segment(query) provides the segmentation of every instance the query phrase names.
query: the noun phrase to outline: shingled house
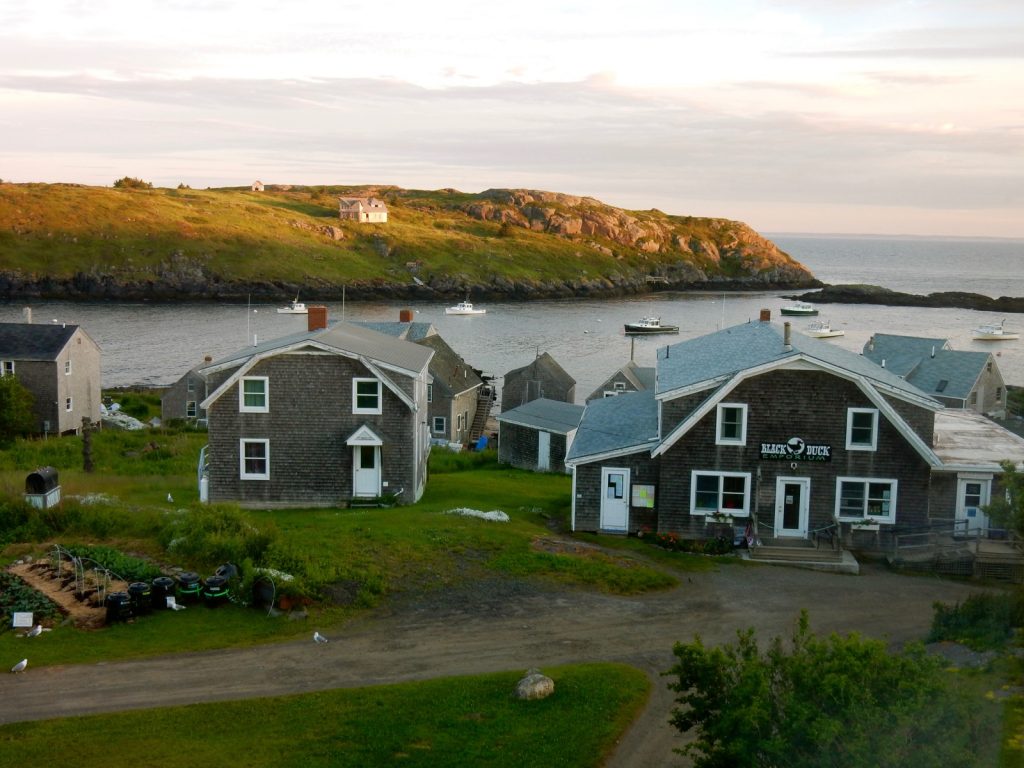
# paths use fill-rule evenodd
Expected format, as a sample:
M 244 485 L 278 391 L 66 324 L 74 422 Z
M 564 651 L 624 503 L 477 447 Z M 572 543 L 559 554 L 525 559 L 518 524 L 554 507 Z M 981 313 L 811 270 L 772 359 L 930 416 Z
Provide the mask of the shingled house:
M 81 430 L 83 418 L 94 424 L 101 419 L 101 351 L 95 341 L 78 325 L 56 324 L 0 323 L 0 376 L 14 376 L 33 396 L 37 434 L 76 434 Z
M 539 398 L 543 398 L 571 403 L 575 400 L 575 381 L 554 359 L 548 352 L 539 355 L 527 365 L 508 372 L 504 377 L 501 398 L 502 410 L 509 410 Z
M 968 529 L 986 525 L 980 510 L 998 487 L 1001 459 L 1024 466 L 1024 441 L 975 413 L 945 409 L 934 397 L 864 357 L 773 324 L 766 310 L 761 319 L 660 349 L 655 389 L 589 402 L 566 460 L 574 475 L 573 530 L 631 533 L 646 529 L 692 538 L 729 535 L 748 525 L 756 537 L 775 540 L 809 540 L 825 532 L 864 546 L 888 546 L 893 533 L 940 520 L 962 520 Z
M 202 363 L 196 365 L 164 391 L 161 397 L 161 419 L 165 422 L 175 419 L 182 419 L 190 422 L 205 421 L 207 412 L 198 406 L 209 394 L 206 377 L 201 373 L 201 369 L 213 361 L 208 355 Z
M 199 372 L 208 379 L 211 394 L 198 405 L 208 413 L 209 437 L 207 472 L 209 501 L 236 501 L 246 506 L 263 507 L 345 505 L 361 498 L 390 496 L 404 503 L 416 502 L 424 490 L 430 444 L 427 420 L 428 367 L 433 354 L 431 349 L 342 321 L 328 327 L 326 307 L 309 307 L 308 330 L 247 348 L 204 366 Z
M 499 461 L 520 468 L 535 471 L 566 472 L 564 461 L 567 451 L 573 440 L 584 410 L 583 406 L 543 398 L 539 398 L 513 409 L 501 413 L 497 418 L 499 425 L 499 442 L 498 455 Z
M 656 368 L 639 366 L 631 359 L 595 389 L 586 399 L 587 403 L 597 399 L 616 396 L 629 392 L 645 391 L 654 388 Z
M 362 198 L 339 198 L 339 215 L 342 220 L 349 220 L 364 223 L 386 223 L 388 218 L 388 210 L 386 204 L 381 200 L 371 197 Z
M 863 346 L 863 356 L 903 378 L 948 407 L 955 408 L 966 408 L 997 417 L 1005 417 L 1007 401 L 1006 387 L 994 355 L 988 352 L 952 350 L 948 339 L 876 334 Z

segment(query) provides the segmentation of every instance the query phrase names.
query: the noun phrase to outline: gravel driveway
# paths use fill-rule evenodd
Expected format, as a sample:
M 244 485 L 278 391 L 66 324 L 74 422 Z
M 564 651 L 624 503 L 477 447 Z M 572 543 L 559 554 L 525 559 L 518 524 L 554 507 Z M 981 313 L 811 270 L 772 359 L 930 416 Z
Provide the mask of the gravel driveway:
M 671 752 L 681 738 L 667 723 L 673 697 L 660 673 L 672 666 L 672 644 L 699 635 L 709 642 L 731 641 L 739 628 L 754 627 L 762 638 L 790 633 L 801 607 L 808 609 L 815 632 L 852 631 L 898 643 L 924 638 L 930 625 L 934 600 L 958 601 L 979 588 L 933 578 L 894 575 L 878 565 L 863 564 L 861 576 L 827 574 L 787 567 L 725 565 L 712 572 L 683 574 L 680 588 L 641 597 L 616 597 L 502 581 L 425 596 L 407 596 L 332 633 L 330 644 L 315 644 L 311 639 L 251 648 L 178 655 L 145 660 L 31 669 L 26 674 L 0 676 L 0 723 L 377 684 L 589 661 L 622 661 L 645 670 L 653 682 L 653 693 L 644 713 L 620 743 L 607 765 L 618 767 L 683 765 Z

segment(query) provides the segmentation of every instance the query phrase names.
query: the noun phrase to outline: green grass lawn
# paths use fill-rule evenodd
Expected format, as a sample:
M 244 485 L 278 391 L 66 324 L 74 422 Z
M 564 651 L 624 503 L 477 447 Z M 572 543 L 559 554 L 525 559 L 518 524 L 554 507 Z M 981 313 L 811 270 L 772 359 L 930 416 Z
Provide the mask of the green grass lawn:
M 423 682 L 74 718 L 0 726 L 0 766 L 61 763 L 78 766 L 159 766 L 165 768 L 207 766 L 364 768 L 398 764 L 412 766 L 561 766 L 585 768 L 600 764 L 646 701 L 650 684 L 643 672 L 622 665 L 594 664 L 543 669 L 555 682 L 555 694 L 541 701 L 519 701 L 512 694 L 522 671 Z

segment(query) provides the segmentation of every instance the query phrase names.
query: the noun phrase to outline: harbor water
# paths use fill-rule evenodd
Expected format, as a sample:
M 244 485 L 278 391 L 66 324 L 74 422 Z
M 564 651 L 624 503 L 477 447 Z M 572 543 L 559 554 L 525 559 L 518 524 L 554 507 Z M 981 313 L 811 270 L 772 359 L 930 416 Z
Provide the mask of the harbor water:
M 484 316 L 449 316 L 443 312 L 447 302 L 327 302 L 330 319 L 375 321 L 398 320 L 401 309 L 411 309 L 417 321 L 433 323 L 445 340 L 473 366 L 498 379 L 509 370 L 528 364 L 538 353 L 549 352 L 577 382 L 576 399 L 582 401 L 632 355 L 639 365 L 653 365 L 658 347 L 757 318 L 764 307 L 778 320 L 786 292 L 748 293 L 659 293 L 625 298 L 551 300 L 527 302 L 477 302 L 488 310 Z M 80 324 L 102 347 L 103 386 L 167 385 L 209 355 L 214 359 L 258 342 L 306 329 L 306 316 L 278 314 L 275 305 L 34 302 L 30 304 L 11 302 L 0 307 L 0 322 L 20 322 L 28 306 L 36 323 Z M 901 239 L 775 235 L 771 239 L 827 283 L 867 283 L 906 292 L 968 291 L 993 296 L 1024 296 L 1024 240 Z M 955 350 L 992 350 L 1008 384 L 1024 385 L 1024 341 L 984 342 L 971 340 L 971 330 L 981 324 L 1004 319 L 985 312 L 952 308 L 933 309 L 866 305 L 820 304 L 820 317 L 846 333 L 828 342 L 859 353 L 874 332 L 947 338 Z M 624 324 L 653 315 L 679 327 L 679 334 L 636 338 L 624 335 Z M 1006 317 L 1007 329 L 1024 331 L 1024 314 Z M 798 332 L 810 322 L 807 318 L 789 318 Z M 281 296 L 280 307 L 293 297 Z

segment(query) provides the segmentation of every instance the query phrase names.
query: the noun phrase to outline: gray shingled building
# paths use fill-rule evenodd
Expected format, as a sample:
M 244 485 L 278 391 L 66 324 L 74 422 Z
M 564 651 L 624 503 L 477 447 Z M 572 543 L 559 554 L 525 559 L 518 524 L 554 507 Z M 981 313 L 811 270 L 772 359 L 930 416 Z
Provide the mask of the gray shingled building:
M 499 461 L 516 467 L 537 471 L 565 472 L 565 455 L 574 438 L 584 411 L 584 406 L 540 398 L 515 408 L 501 413 L 497 418 L 499 425 Z

